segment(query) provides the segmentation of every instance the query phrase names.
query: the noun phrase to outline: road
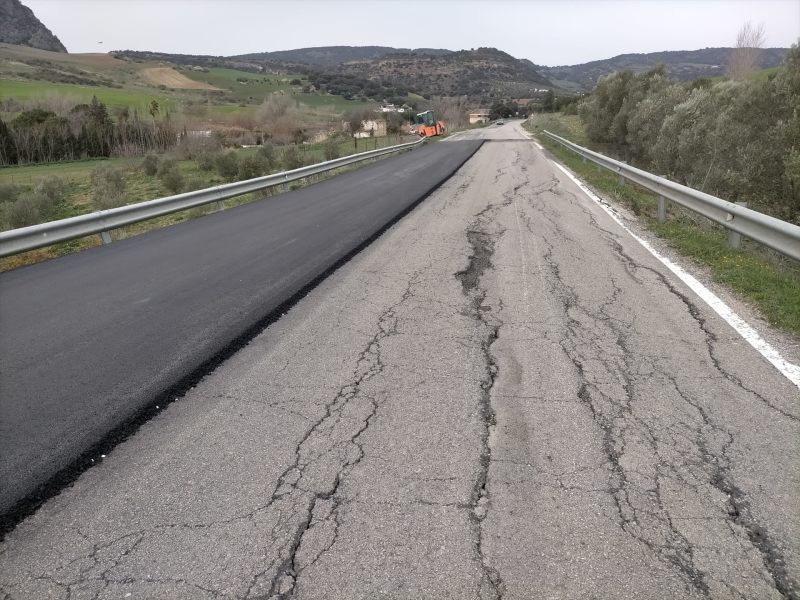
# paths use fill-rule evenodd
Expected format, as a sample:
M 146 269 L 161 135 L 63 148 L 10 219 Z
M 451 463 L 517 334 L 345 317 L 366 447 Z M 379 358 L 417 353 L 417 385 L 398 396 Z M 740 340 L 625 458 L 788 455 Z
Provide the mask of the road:
M 297 303 L 293 308 L 9 534 L 0 547 L 0 589 L 10 598 L 616 598 L 800 598 L 800 394 L 796 388 L 569 178 L 512 123 L 458 135 L 491 138 L 450 180 Z
M 478 147 L 481 142 L 465 142 L 450 151 L 432 146 L 384 160 L 322 183 L 80 253 L 0 274 L 0 368 L 3 400 L 0 411 L 0 514 L 58 474 L 55 486 L 73 474 L 70 468 L 79 457 L 148 405 L 162 403 L 178 394 L 187 381 L 208 370 L 283 304 L 371 238 L 453 173 Z

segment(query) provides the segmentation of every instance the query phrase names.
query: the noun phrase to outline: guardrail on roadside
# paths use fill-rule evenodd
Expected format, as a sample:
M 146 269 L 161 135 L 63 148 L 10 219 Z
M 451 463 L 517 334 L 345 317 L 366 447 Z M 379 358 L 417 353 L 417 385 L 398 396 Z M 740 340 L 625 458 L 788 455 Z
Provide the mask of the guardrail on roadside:
M 747 208 L 741 203 L 732 203 L 633 167 L 577 145 L 545 130 L 545 135 L 564 146 L 596 164 L 620 175 L 622 184 L 626 178 L 658 195 L 658 219 L 663 222 L 666 214 L 666 202 L 671 201 L 697 213 L 731 230 L 730 243 L 737 248 L 742 235 L 775 250 L 784 255 L 800 261 L 800 227 L 795 225 Z
M 153 200 L 3 232 L 0 232 L 0 258 L 74 239 L 99 233 L 104 244 L 111 243 L 110 231 L 117 228 L 215 202 L 223 209 L 223 200 L 279 185 L 285 186 L 290 182 L 384 155 L 417 147 L 424 143 L 424 138 L 417 141 L 360 153 L 289 171 Z

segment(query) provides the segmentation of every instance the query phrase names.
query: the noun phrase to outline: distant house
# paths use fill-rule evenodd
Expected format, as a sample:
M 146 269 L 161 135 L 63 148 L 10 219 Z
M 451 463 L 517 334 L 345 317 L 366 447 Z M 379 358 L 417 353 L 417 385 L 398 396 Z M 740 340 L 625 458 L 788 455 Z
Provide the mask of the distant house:
M 280 81 L 280 83 L 289 83 L 289 79 L 286 78 L 282 78 Z
M 490 109 L 477 109 L 470 112 L 470 124 L 483 123 L 489 122 Z
M 370 119 L 362 121 L 360 131 L 354 134 L 354 138 L 365 138 L 386 136 L 386 122 L 381 118 L 379 119 Z M 349 122 L 342 121 L 342 131 L 349 131 Z

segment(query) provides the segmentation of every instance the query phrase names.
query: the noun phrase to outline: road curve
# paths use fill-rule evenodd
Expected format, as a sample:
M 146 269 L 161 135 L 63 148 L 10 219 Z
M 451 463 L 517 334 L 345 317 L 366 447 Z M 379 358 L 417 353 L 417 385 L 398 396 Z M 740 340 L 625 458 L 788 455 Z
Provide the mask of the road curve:
M 344 258 L 440 184 L 478 149 L 480 141 L 441 146 L 436 144 L 380 162 L 318 184 L 76 254 L 0 274 L 0 483 L 0 513 L 4 512 L 73 461 L 115 427 L 178 384 L 281 305 Z

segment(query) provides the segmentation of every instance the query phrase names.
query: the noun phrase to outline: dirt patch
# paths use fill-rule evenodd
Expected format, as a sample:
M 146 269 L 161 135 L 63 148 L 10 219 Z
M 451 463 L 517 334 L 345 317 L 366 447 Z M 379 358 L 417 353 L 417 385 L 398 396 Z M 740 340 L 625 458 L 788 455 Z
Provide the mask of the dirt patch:
M 171 88 L 182 89 L 221 90 L 218 88 L 209 84 L 192 80 L 172 68 L 163 67 L 165 68 L 150 68 L 141 70 L 141 75 L 151 82 L 160 85 L 164 85 Z

